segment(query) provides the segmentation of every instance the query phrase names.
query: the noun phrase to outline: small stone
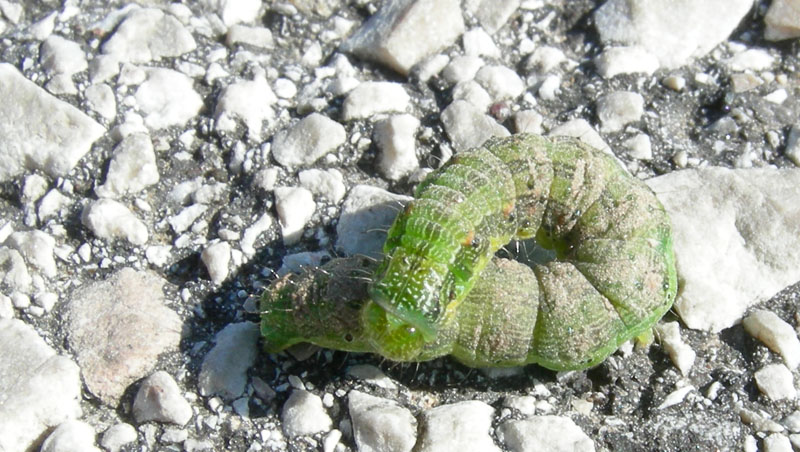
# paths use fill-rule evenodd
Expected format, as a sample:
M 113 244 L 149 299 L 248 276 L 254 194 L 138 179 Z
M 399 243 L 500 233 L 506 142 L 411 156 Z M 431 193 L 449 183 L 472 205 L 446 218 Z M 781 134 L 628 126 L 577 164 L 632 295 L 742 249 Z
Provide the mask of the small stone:
M 64 303 L 67 307 L 66 324 L 70 349 L 75 353 L 86 385 L 91 393 L 108 406 L 116 406 L 120 398 L 131 383 L 147 375 L 155 364 L 158 356 L 165 351 L 177 349 L 181 338 L 182 321 L 174 311 L 166 306 L 163 286 L 168 282 L 152 271 L 137 271 L 130 268 L 124 268 L 101 280 L 87 283 L 73 291 L 69 299 Z
M 800 9 L 797 0 L 774 0 L 767 11 L 764 21 L 766 25 L 764 37 L 769 40 L 776 41 L 780 40 L 791 39 L 800 36 Z
M 273 223 L 271 215 L 268 213 L 264 213 L 253 223 L 245 230 L 240 241 L 240 249 L 246 256 L 251 257 L 255 255 L 255 250 L 254 245 L 259 236 L 270 229 Z
M 4 369 L 0 374 L 0 392 L 2 399 L 0 406 L 0 450 L 9 451 L 36 450 L 36 445 L 46 433 L 65 421 L 78 418 L 81 414 L 81 381 L 79 367 L 65 356 L 59 356 L 32 327 L 17 319 L 0 319 L 0 360 Z
M 753 71 L 762 71 L 767 70 L 774 64 L 775 58 L 767 51 L 763 49 L 748 49 L 738 53 L 732 57 L 726 62 L 730 70 L 739 72 L 748 70 Z
M 521 79 L 514 70 L 504 66 L 484 66 L 476 73 L 475 80 L 485 88 L 494 101 L 514 99 L 524 92 L 525 86 Z
M 224 25 L 229 27 L 239 23 L 251 23 L 257 20 L 259 16 L 259 12 L 262 6 L 261 0 L 200 0 L 199 3 L 204 9 L 214 11 L 221 18 Z
M 188 439 L 188 431 L 184 429 L 171 427 L 164 428 L 164 433 L 160 436 L 160 441 L 170 444 L 178 444 L 182 443 Z
M 419 164 L 415 151 L 415 133 L 420 124 L 419 120 L 413 116 L 406 114 L 393 116 L 377 122 L 374 127 L 374 140 L 381 152 L 380 159 L 378 165 L 383 174 L 391 180 L 398 180 L 419 168 Z
M 768 432 L 775 433 L 785 431 L 784 427 L 776 422 L 757 413 L 746 409 L 740 409 L 739 414 L 740 418 L 744 424 L 751 425 L 756 432 Z
M 45 277 L 52 278 L 57 275 L 57 269 L 54 257 L 55 239 L 47 233 L 37 230 L 30 231 L 20 231 L 10 234 L 3 244 L 18 251 L 28 263 L 38 270 Z
M 441 54 L 437 54 L 432 57 L 427 59 L 422 63 L 417 66 L 417 77 L 421 82 L 426 82 L 439 73 L 450 63 L 450 59 L 447 55 Z
M 516 132 L 521 133 L 542 134 L 543 131 L 542 127 L 543 121 L 543 116 L 534 110 L 522 110 L 514 114 L 514 123 Z
M 386 232 L 405 204 L 413 198 L 391 193 L 381 188 L 364 185 L 357 185 L 351 189 L 343 203 L 340 217 L 337 227 L 337 235 L 336 248 L 346 256 L 361 254 L 374 257 L 381 257 L 383 244 L 386 239 Z
M 221 241 L 212 244 L 205 248 L 201 254 L 201 259 L 205 266 L 213 283 L 217 285 L 221 283 L 227 278 L 229 271 L 229 265 L 231 257 L 231 247 L 226 241 Z
M 245 389 L 247 381 L 247 370 L 251 367 L 255 360 L 257 352 L 257 341 L 260 335 L 258 323 L 242 322 L 228 325 L 215 335 L 215 346 L 208 352 L 203 361 L 198 379 L 198 387 L 202 396 L 218 395 L 228 400 L 233 400 L 241 396 Z
M 673 155 L 672 160 L 676 167 L 682 169 L 687 167 L 688 163 L 688 154 L 685 150 L 680 150 Z
M 88 69 L 88 65 L 85 54 L 78 43 L 66 39 L 57 35 L 51 35 L 41 44 L 39 55 L 39 59 L 43 67 L 49 72 L 55 74 L 63 74 L 69 76 Z
M 795 389 L 792 372 L 783 364 L 772 364 L 763 367 L 754 373 L 756 384 L 759 390 L 771 400 L 794 399 L 797 397 L 797 390 Z
M 189 229 L 208 209 L 208 206 L 198 203 L 184 208 L 176 214 L 166 219 L 175 233 L 178 234 L 182 233 Z
M 796 166 L 800 167 L 800 125 L 796 124 L 791 127 L 789 134 L 786 141 L 785 153 L 786 157 L 790 159 Z
M 744 73 L 732 74 L 730 77 L 732 92 L 739 93 L 746 92 L 761 86 L 764 82 L 760 77 L 748 72 Z
M 11 298 L 3 294 L 0 294 L 0 319 L 10 319 L 14 317 L 14 306 L 12 302 Z
M 103 83 L 95 84 L 88 86 L 84 93 L 88 106 L 105 119 L 110 121 L 115 118 L 117 106 L 115 97 L 111 87 Z
M 762 446 L 764 452 L 793 452 L 793 448 L 789 438 L 782 434 L 778 433 L 774 433 L 764 438 Z
M 316 204 L 310 191 L 301 187 L 278 187 L 274 189 L 276 209 L 279 217 L 283 238 L 284 244 L 289 245 L 295 244 L 300 240 L 303 230 L 313 215 L 316 209 Z
M 667 87 L 673 90 L 679 92 L 683 90 L 686 86 L 686 82 L 685 78 L 681 76 L 677 76 L 673 75 L 674 76 L 668 76 L 663 79 L 662 83 Z
M 600 98 L 597 103 L 597 110 L 598 117 L 601 123 L 603 132 L 607 133 L 621 131 L 626 124 L 640 120 L 644 112 L 644 99 L 640 94 L 626 91 L 617 91 L 605 95 Z
M 525 66 L 527 70 L 540 74 L 547 74 L 568 60 L 561 50 L 555 47 L 549 46 L 542 46 L 535 49 L 525 62 Z
M 104 134 L 105 130 L 102 126 L 71 105 L 54 97 L 26 78 L 13 65 L 6 63 L 0 63 L 0 99 L 14 99 L 14 102 L 0 102 L 0 134 L 3 138 L 3 145 L 0 149 L 0 182 L 6 181 L 28 170 L 38 169 L 53 177 L 65 176 L 90 149 L 94 141 Z
M 420 450 L 432 452 L 438 451 L 465 450 L 477 450 L 490 452 L 502 450 L 495 445 L 490 433 L 492 429 L 492 421 L 495 410 L 488 404 L 478 401 L 465 401 L 441 406 L 424 411 L 421 417 L 421 434 L 419 440 Z
M 253 27 L 241 25 L 234 25 L 228 29 L 226 37 L 226 43 L 230 48 L 237 44 L 245 44 L 264 49 L 271 49 L 274 45 L 274 41 L 270 29 L 262 27 Z
M 387 3 L 340 46 L 343 51 L 352 53 L 360 57 L 381 63 L 404 75 L 408 74 L 412 66 L 454 42 L 464 32 L 464 24 L 459 0 L 399 0 Z M 436 26 L 431 26 L 431 18 L 436 18 Z
M 453 101 L 462 100 L 472 104 L 478 110 L 485 113 L 489 108 L 493 101 L 488 92 L 477 82 L 473 80 L 466 81 L 457 83 L 452 91 L 452 97 Z
M 275 114 L 271 106 L 278 100 L 276 96 L 265 79 L 260 76 L 251 81 L 241 81 L 227 85 L 219 97 L 215 110 L 216 130 L 230 132 L 236 130 L 237 124 L 236 120 L 240 119 L 246 125 L 249 138 L 254 141 L 261 141 L 263 137 L 262 127 L 264 122 L 273 120 Z
M 101 450 L 94 446 L 94 441 L 95 433 L 93 427 L 84 422 L 76 420 L 68 420 L 57 427 L 45 440 L 42 444 L 40 451 L 43 452 L 99 452 Z
M 681 339 L 680 332 L 680 328 L 678 322 L 664 322 L 656 325 L 655 330 L 665 350 L 669 355 L 674 364 L 684 376 L 688 375 L 696 357 L 694 350 Z
M 38 219 L 42 222 L 49 218 L 60 214 L 64 208 L 72 204 L 72 199 L 63 195 L 58 189 L 52 189 L 41 199 L 37 212 Z
M 474 0 L 466 2 L 465 9 L 475 16 L 479 22 L 488 32 L 493 34 L 501 28 L 515 12 L 520 4 L 520 0 L 488 0 L 477 1 Z
M 137 8 L 130 11 L 111 36 L 101 47 L 102 53 L 112 55 L 118 62 L 146 63 L 166 57 L 176 57 L 196 49 L 196 44 L 190 32 L 173 16 L 155 8 Z
M 124 446 L 137 440 L 138 435 L 135 428 L 131 425 L 126 423 L 119 423 L 110 427 L 103 433 L 100 445 L 109 452 L 119 452 Z
M 214 444 L 208 440 L 204 440 L 189 438 L 184 441 L 183 445 L 185 452 L 197 452 L 214 451 Z
M 148 128 L 156 130 L 174 126 L 182 126 L 192 118 L 196 116 L 203 106 L 203 100 L 193 87 L 193 80 L 182 73 L 168 69 L 158 68 L 150 68 L 146 70 L 147 80 L 139 86 L 134 95 L 137 106 L 145 115 L 145 123 Z
M 507 129 L 466 101 L 456 100 L 449 105 L 442 113 L 441 118 L 448 136 L 453 143 L 456 151 L 463 151 L 481 145 L 488 139 L 494 136 L 504 137 L 510 135 Z
M 649 136 L 645 134 L 638 134 L 633 137 L 625 141 L 623 144 L 628 150 L 628 155 L 632 158 L 639 160 L 648 161 L 652 160 L 653 157 L 651 140 Z
M 676 389 L 666 396 L 662 402 L 656 409 L 661 410 L 682 403 L 685 399 L 687 395 L 695 389 L 692 385 L 687 385 Z
M 348 395 L 348 408 L 352 422 L 354 439 L 359 452 L 382 452 L 386 451 L 401 452 L 410 452 L 416 443 L 417 429 L 417 422 L 410 412 L 405 408 L 398 406 L 395 402 L 366 394 L 356 390 L 351 390 Z
M 549 136 L 567 136 L 577 138 L 594 148 L 613 156 L 613 152 L 609 146 L 595 129 L 585 119 L 579 118 L 562 124 L 549 131 Z
M 162 371 L 158 371 L 146 378 L 142 383 L 135 397 L 132 408 L 134 417 L 138 423 L 153 421 L 176 424 L 182 426 L 186 424 L 191 418 L 193 413 L 191 407 L 181 394 L 180 388 L 169 373 Z
M 463 45 L 465 50 L 465 54 L 479 57 L 482 56 L 486 56 L 490 58 L 499 59 L 501 58 L 501 51 L 495 44 L 493 40 L 489 34 L 481 28 L 475 28 L 464 33 L 462 37 Z
M 285 403 L 281 415 L 281 420 L 283 423 L 283 431 L 285 435 L 290 437 L 310 435 L 331 430 L 332 426 L 332 421 L 323 406 L 320 397 L 305 390 L 294 390 L 289 398 Z
M 140 220 L 124 205 L 111 199 L 100 199 L 87 205 L 82 212 L 81 223 L 88 228 L 98 237 L 105 240 L 124 239 L 135 245 L 142 245 L 147 242 L 148 236 L 147 226 Z
M 294 97 L 297 92 L 297 88 L 295 84 L 290 80 L 286 78 L 280 78 L 275 81 L 275 93 L 279 98 L 286 99 L 290 99 Z
M 780 88 L 764 96 L 764 100 L 772 103 L 778 105 L 782 104 L 789 96 L 787 90 Z
M 515 410 L 525 417 L 529 417 L 534 415 L 536 410 L 536 397 L 530 396 L 507 396 L 502 405 Z
M 593 452 L 595 448 L 593 442 L 570 418 L 558 416 L 534 416 L 527 419 L 507 421 L 498 426 L 497 433 L 500 441 L 513 452 L 524 452 L 532 450 L 533 445 L 544 450 L 550 450 L 582 452 Z
M 42 197 L 46 193 L 49 186 L 47 179 L 37 174 L 32 174 L 25 177 L 21 197 L 21 201 L 26 204 L 30 204 L 34 203 Z
M 800 363 L 800 341 L 792 327 L 775 314 L 769 311 L 761 310 L 756 310 L 746 317 L 742 323 L 745 329 L 749 334 L 762 342 L 773 351 L 781 355 L 789 369 L 796 369 Z
M 337 447 L 342 436 L 342 432 L 336 429 L 332 429 L 324 438 L 323 443 L 323 452 L 333 452 L 337 450 Z
M 560 92 L 560 88 L 561 80 L 560 76 L 552 74 L 554 75 L 548 75 L 542 82 L 539 87 L 537 92 L 539 96 L 544 100 L 552 101 L 556 100 L 558 95 Z
M 344 101 L 342 109 L 342 118 L 347 121 L 364 118 L 370 118 L 378 114 L 394 112 L 404 112 L 408 106 L 410 98 L 401 84 L 392 82 L 363 82 L 350 91 Z
M 794 433 L 800 432 L 800 411 L 794 411 L 783 419 L 781 422 L 788 430 Z
M 595 10 L 593 16 L 596 28 L 603 43 L 610 44 L 639 45 L 657 57 L 662 66 L 669 68 L 683 66 L 692 58 L 702 57 L 713 49 L 730 35 L 752 8 L 753 0 L 708 0 L 698 3 L 691 0 L 679 0 L 668 2 L 655 2 L 644 0 L 609 0 Z M 663 39 L 668 35 L 672 39 Z
M 346 133 L 344 127 L 340 124 L 319 113 L 312 113 L 287 129 L 277 133 L 273 138 L 272 151 L 273 158 L 281 165 L 288 168 L 312 164 L 326 154 L 334 150 L 346 141 Z
M 129 194 L 137 193 L 145 188 L 158 182 L 159 176 L 154 149 L 149 135 L 141 133 L 135 133 L 125 137 L 115 148 L 104 184 L 95 188 L 96 194 L 101 197 L 117 198 Z
M 397 385 L 385 374 L 378 368 L 372 365 L 364 364 L 354 365 L 347 369 L 347 375 L 362 381 L 366 383 L 371 384 L 384 389 L 393 390 L 397 389 Z
M 604 78 L 609 79 L 620 74 L 626 74 L 641 73 L 649 75 L 653 74 L 659 67 L 659 63 L 658 59 L 644 48 L 639 46 L 632 46 L 628 47 L 613 47 L 607 48 L 596 58 L 595 63 L 599 74 Z
M 480 68 L 484 66 L 484 61 L 477 56 L 465 55 L 453 58 L 447 66 L 442 70 L 442 76 L 444 80 L 451 84 L 472 80 L 475 76 Z
M 4 246 L 0 246 L 0 268 L 2 271 L 2 282 L 13 290 L 28 292 L 32 283 L 32 278 L 24 261 L 20 253 L 16 250 Z M 25 308 L 19 306 L 13 292 L 11 298 L 16 308 Z
M 338 204 L 342 199 L 346 192 L 343 175 L 339 170 L 333 168 L 325 170 L 312 169 L 301 171 L 298 175 L 300 185 L 310 191 L 315 195 L 326 199 L 334 204 Z

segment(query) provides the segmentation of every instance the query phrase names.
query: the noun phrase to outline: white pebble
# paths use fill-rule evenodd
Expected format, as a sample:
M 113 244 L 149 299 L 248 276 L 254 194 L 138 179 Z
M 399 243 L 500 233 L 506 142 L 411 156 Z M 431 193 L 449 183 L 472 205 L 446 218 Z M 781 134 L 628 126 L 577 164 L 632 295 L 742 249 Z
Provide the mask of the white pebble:
M 344 179 L 340 171 L 334 168 L 324 170 L 312 169 L 301 171 L 298 175 L 301 186 L 309 190 L 316 196 L 322 197 L 335 204 L 339 203 L 346 193 L 346 188 L 343 181 Z
M 660 339 L 665 350 L 669 355 L 675 366 L 678 368 L 682 375 L 688 375 L 696 357 L 696 354 L 692 348 L 683 341 L 680 335 L 680 328 L 678 322 L 666 322 L 656 325 L 655 329 Z
M 176 424 L 182 426 L 190 420 L 193 414 L 191 406 L 182 395 L 179 387 L 171 375 L 163 371 L 158 371 L 144 379 L 134 399 L 132 409 L 133 415 L 138 423 L 153 421 Z
M 284 243 L 287 245 L 295 244 L 299 241 L 306 224 L 310 220 L 316 209 L 316 204 L 310 191 L 301 187 L 278 187 L 274 190 L 276 201 L 276 208 L 280 221 Z
M 201 259 L 205 266 L 213 283 L 218 285 L 227 278 L 229 271 L 229 265 L 231 257 L 231 249 L 229 244 L 224 241 L 220 241 L 212 244 L 205 248 L 201 254 Z
M 272 156 L 281 165 L 288 168 L 311 164 L 326 154 L 334 150 L 346 141 L 346 133 L 344 127 L 340 124 L 319 113 L 312 113 L 290 127 L 275 134 L 272 144 Z
M 628 150 L 628 155 L 632 158 L 639 160 L 650 161 L 653 157 L 651 139 L 647 134 L 640 133 L 622 143 Z
M 465 81 L 472 80 L 480 68 L 483 67 L 484 63 L 482 59 L 476 56 L 465 55 L 463 56 L 455 57 L 442 71 L 442 78 L 451 84 Z
M 524 83 L 517 73 L 513 70 L 504 66 L 484 66 L 479 70 L 475 76 L 475 80 L 485 88 L 495 102 L 497 101 L 516 98 L 524 91 L 525 87 Z
M 111 87 L 103 83 L 95 84 L 88 86 L 84 93 L 88 106 L 101 116 L 107 120 L 111 120 L 116 116 L 117 110 L 117 106 L 115 97 Z
M 145 123 L 149 129 L 161 129 L 173 126 L 182 126 L 191 119 L 195 117 L 203 106 L 203 100 L 193 87 L 194 81 L 185 75 L 173 70 L 160 68 L 148 68 L 147 73 L 147 80 L 139 86 L 135 94 L 136 105 L 145 115 Z
M 492 99 L 489 94 L 480 84 L 473 80 L 468 80 L 456 84 L 452 91 L 452 97 L 453 101 L 460 100 L 466 101 L 473 105 L 479 110 L 485 112 L 492 103 Z
M 410 174 L 418 168 L 419 164 L 415 150 L 415 133 L 420 124 L 419 120 L 410 114 L 394 115 L 376 123 L 374 127 L 374 140 L 381 152 L 378 165 L 383 174 L 391 180 L 398 180 Z
M 655 409 L 659 410 L 664 409 L 680 403 L 684 400 L 689 393 L 695 389 L 692 385 L 687 385 L 677 389 L 672 392 L 666 396 L 662 403 Z
M 146 225 L 140 220 L 124 205 L 111 199 L 100 199 L 87 205 L 83 210 L 81 217 L 82 224 L 87 227 L 98 237 L 105 240 L 124 239 L 135 245 L 142 245 L 148 241 L 148 233 Z
M 109 452 L 119 452 L 123 446 L 136 441 L 138 435 L 135 428 L 131 425 L 126 423 L 119 423 L 108 428 L 103 434 L 100 443 L 101 446 Z
M 755 372 L 754 376 L 756 384 L 759 390 L 772 400 L 788 399 L 792 400 L 797 397 L 797 390 L 795 389 L 793 376 L 791 371 L 783 364 L 771 364 L 761 368 Z
M 281 419 L 283 423 L 283 430 L 286 435 L 290 437 L 308 435 L 312 435 L 316 433 L 329 431 L 332 427 L 332 421 L 323 406 L 320 397 L 305 390 L 294 390 L 289 398 L 285 403 L 281 415 Z
M 627 47 L 613 47 L 605 49 L 595 60 L 598 72 L 601 76 L 608 79 L 620 74 L 642 73 L 649 75 L 653 74 L 660 66 L 658 59 L 652 54 L 642 47 L 638 46 L 631 46 Z
M 644 112 L 644 99 L 640 94 L 627 91 L 617 91 L 605 95 L 600 98 L 597 103 L 597 110 L 598 117 L 601 123 L 602 130 L 607 133 L 620 131 L 626 124 L 637 121 L 640 119 Z
M 101 452 L 94 444 L 95 433 L 92 426 L 84 422 L 72 419 L 59 424 L 57 428 L 50 433 L 44 441 L 41 446 L 40 452 Z
M 502 56 L 500 50 L 495 44 L 491 36 L 486 31 L 481 28 L 475 28 L 464 33 L 462 37 L 462 41 L 464 46 L 465 54 L 473 56 L 486 56 L 492 58 L 498 59 Z
M 230 47 L 236 44 L 245 44 L 264 49 L 268 49 L 274 47 L 272 32 L 268 28 L 260 27 L 253 27 L 241 25 L 234 25 L 228 29 L 226 37 L 226 44 Z
M 39 57 L 43 67 L 51 73 L 62 74 L 69 76 L 87 69 L 88 65 L 85 55 L 79 44 L 57 35 L 51 35 L 41 45 Z
M 240 119 L 246 125 L 249 137 L 255 141 L 261 141 L 263 137 L 262 127 L 264 122 L 272 120 L 275 114 L 271 106 L 278 100 L 267 82 L 263 77 L 257 77 L 251 81 L 241 81 L 227 85 L 221 94 L 216 105 L 214 114 L 216 122 L 215 126 L 216 130 L 232 132 L 238 127 L 236 120 Z
M 402 85 L 398 83 L 388 82 L 365 82 L 360 84 L 350 91 L 344 101 L 342 109 L 342 117 L 346 121 L 363 118 L 369 118 L 377 114 L 395 112 L 404 112 L 408 106 L 410 99 Z
M 109 165 L 105 183 L 95 188 L 95 192 L 99 197 L 118 198 L 127 194 L 137 193 L 145 188 L 158 182 L 160 177 L 156 163 L 155 152 L 149 135 L 142 133 L 135 133 L 125 137 L 114 149 L 114 154 Z
M 742 323 L 745 329 L 749 334 L 762 342 L 773 351 L 781 355 L 789 369 L 796 369 L 800 363 L 800 341 L 792 327 L 775 314 L 769 311 L 761 310 L 756 310 L 745 318 Z
M 522 110 L 514 114 L 514 122 L 516 133 L 524 133 L 541 134 L 543 130 L 542 128 L 543 116 L 534 110 Z

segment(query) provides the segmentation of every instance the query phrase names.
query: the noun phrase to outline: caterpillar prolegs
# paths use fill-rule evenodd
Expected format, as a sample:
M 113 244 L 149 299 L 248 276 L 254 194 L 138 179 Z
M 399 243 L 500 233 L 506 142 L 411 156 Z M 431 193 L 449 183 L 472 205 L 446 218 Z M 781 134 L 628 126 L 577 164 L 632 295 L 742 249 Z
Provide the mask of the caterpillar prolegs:
M 509 366 L 534 363 L 556 370 L 585 368 L 599 363 L 626 341 L 650 328 L 672 306 L 677 286 L 669 218 L 650 188 L 624 171 L 613 158 L 573 138 L 548 138 L 524 134 L 489 141 L 482 146 L 459 154 L 438 170 L 433 172 L 417 187 L 415 198 L 395 220 L 384 244 L 385 257 L 378 265 L 362 258 L 336 259 L 324 266 L 276 281 L 262 296 L 262 331 L 272 352 L 301 341 L 337 349 L 375 352 L 396 361 L 421 361 L 449 354 L 469 366 Z M 549 261 L 528 265 L 494 257 L 497 250 L 512 240 L 532 239 L 552 257 Z

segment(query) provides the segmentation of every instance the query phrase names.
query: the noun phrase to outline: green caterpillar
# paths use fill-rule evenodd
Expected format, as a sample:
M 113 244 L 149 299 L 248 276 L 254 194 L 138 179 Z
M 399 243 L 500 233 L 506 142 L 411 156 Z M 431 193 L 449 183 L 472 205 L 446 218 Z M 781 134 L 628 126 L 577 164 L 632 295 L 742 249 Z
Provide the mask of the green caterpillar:
M 395 361 L 419 361 L 450 354 L 468 366 L 511 366 L 534 363 L 556 370 L 587 368 L 600 362 L 626 341 L 648 330 L 672 305 L 677 288 L 670 224 L 663 207 L 645 184 L 626 173 L 613 158 L 573 138 L 550 138 L 525 134 L 489 141 L 481 147 L 459 154 L 429 176 L 416 188 L 415 199 L 394 221 L 384 245 L 385 258 L 377 265 L 360 258 L 336 259 L 325 266 L 277 280 L 262 296 L 262 331 L 272 352 L 302 341 L 336 349 L 375 352 Z M 533 239 L 551 258 L 529 266 L 495 257 L 496 251 L 512 240 Z

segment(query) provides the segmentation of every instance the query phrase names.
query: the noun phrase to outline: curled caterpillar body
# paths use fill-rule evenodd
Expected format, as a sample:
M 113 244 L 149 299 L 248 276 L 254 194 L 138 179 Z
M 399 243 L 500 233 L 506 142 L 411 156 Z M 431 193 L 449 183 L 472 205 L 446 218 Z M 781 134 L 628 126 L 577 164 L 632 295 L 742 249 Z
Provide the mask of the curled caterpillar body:
M 373 272 L 372 284 L 349 284 L 350 289 L 365 292 L 350 293 L 345 304 L 355 310 L 329 334 L 330 325 L 301 331 L 281 331 L 265 313 L 264 334 L 276 344 L 304 341 L 350 350 L 373 351 L 397 361 L 422 360 L 448 354 L 471 366 L 505 366 L 535 363 L 554 369 L 576 369 L 595 365 L 625 341 L 651 327 L 671 306 L 677 286 L 668 215 L 653 194 L 643 183 L 627 174 L 613 158 L 574 139 L 548 139 L 530 134 L 488 141 L 484 146 L 460 154 L 420 183 L 413 202 L 396 219 L 384 244 L 385 259 L 375 268 L 370 265 L 360 271 Z M 318 315 L 335 304 L 330 297 L 331 280 L 310 272 L 294 284 L 315 280 L 312 292 L 267 290 L 264 311 L 273 312 L 281 298 L 287 310 L 297 310 L 298 303 Z M 554 258 L 531 266 L 494 258 L 495 252 L 511 240 L 532 238 Z M 332 274 L 353 263 L 333 262 L 325 274 Z M 297 327 L 307 321 L 292 317 L 284 323 Z M 334 342 L 314 339 L 319 332 L 335 337 Z M 347 329 L 345 344 L 339 327 Z

